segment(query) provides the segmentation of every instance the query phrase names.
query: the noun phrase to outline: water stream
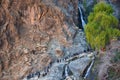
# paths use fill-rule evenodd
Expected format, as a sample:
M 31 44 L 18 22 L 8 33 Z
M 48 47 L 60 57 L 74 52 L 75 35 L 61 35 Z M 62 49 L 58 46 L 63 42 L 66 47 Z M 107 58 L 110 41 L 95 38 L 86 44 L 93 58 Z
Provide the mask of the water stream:
M 78 7 L 80 15 L 80 17 L 83 30 L 86 24 L 83 17 L 83 13 L 81 9 L 80 3 L 79 2 Z M 85 72 L 84 79 L 85 79 L 91 74 L 91 70 L 94 63 L 94 58 L 91 63 L 87 69 L 86 74 Z
M 86 75 L 85 73 L 84 79 L 86 79 L 90 74 L 92 67 L 94 63 L 94 59 L 93 59 L 90 65 L 87 70 Z
M 83 30 L 86 24 L 83 18 L 83 15 L 80 5 L 78 7 L 80 15 L 80 17 Z
M 66 64 L 65 71 L 65 77 L 69 76 L 68 71 L 68 66 Z

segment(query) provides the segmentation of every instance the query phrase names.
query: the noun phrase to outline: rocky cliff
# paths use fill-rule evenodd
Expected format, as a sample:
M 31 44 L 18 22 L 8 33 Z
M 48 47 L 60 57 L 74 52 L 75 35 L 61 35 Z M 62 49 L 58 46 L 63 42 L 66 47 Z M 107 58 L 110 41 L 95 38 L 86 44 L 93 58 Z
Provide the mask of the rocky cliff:
M 75 26 L 78 24 L 78 0 L 0 0 L 0 80 L 19 80 L 31 73 L 36 71 L 41 70 L 55 60 L 63 58 L 69 55 L 69 56 L 73 54 L 82 52 L 87 50 L 88 47 L 85 40 L 84 33 L 79 29 Z
M 81 24 L 79 19 L 80 14 L 78 10 L 78 5 L 79 1 L 80 1 L 81 9 L 83 12 L 83 17 L 87 22 L 86 18 L 94 5 L 95 4 L 99 1 L 101 1 L 102 0 L 0 0 L 0 80 L 17 80 L 26 79 L 24 80 L 31 78 L 36 79 L 34 75 L 38 75 L 37 79 L 41 80 L 54 80 L 52 79 L 58 80 L 68 78 L 66 79 L 78 78 L 73 80 L 79 80 L 81 75 L 82 76 L 84 77 L 88 67 L 90 66 L 92 62 L 92 58 L 85 54 L 80 54 L 89 50 L 89 47 L 86 42 L 85 36 L 83 31 L 77 27 L 77 26 Z M 120 19 L 119 10 L 120 12 L 120 7 L 119 0 L 103 0 L 106 1 L 112 5 L 115 11 L 114 15 L 119 19 Z M 43 71 L 41 73 L 43 77 L 45 75 L 44 70 L 50 74 L 42 78 L 39 78 L 40 76 L 40 71 Z M 52 70 L 47 70 L 50 69 Z

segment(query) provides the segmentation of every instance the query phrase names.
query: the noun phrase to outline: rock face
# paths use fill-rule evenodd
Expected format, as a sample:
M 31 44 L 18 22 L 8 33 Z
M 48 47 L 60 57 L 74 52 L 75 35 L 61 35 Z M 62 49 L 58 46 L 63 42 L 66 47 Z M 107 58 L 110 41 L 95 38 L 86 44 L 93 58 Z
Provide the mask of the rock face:
M 74 61 L 70 62 L 69 67 L 72 72 L 74 75 L 75 76 L 77 76 L 75 77 L 79 79 L 79 77 L 83 75 L 83 73 L 86 68 L 87 66 L 88 68 L 89 63 L 90 65 L 91 59 L 87 57 L 83 57 L 83 58 L 78 59 Z
M 109 0 L 109 2 L 113 7 L 114 11 L 114 15 L 120 20 L 120 13 L 119 15 L 120 11 L 120 1 L 118 0 Z
M 44 67 L 48 66 L 50 63 L 59 58 L 63 58 L 64 57 L 69 56 L 75 53 L 79 53 L 83 51 L 87 50 L 87 45 L 85 40 L 84 33 L 75 26 L 78 24 L 78 9 L 77 4 L 78 6 L 78 0 L 0 0 L 0 80 L 19 80 L 29 74 L 36 71 L 44 69 Z
M 62 80 L 63 78 L 63 72 L 65 64 L 66 63 L 61 63 L 59 64 L 54 64 L 51 69 L 50 73 L 45 77 L 41 78 L 38 78 L 38 80 Z

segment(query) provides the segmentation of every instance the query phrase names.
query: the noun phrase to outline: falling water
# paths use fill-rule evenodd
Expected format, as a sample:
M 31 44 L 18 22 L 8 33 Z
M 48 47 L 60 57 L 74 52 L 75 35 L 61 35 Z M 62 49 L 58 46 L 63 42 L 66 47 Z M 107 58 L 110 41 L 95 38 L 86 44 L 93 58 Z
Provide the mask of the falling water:
M 90 65 L 88 69 L 87 70 L 86 75 L 85 73 L 84 79 L 86 79 L 90 73 L 90 71 L 94 63 L 94 58 Z
M 80 16 L 82 24 L 83 30 L 84 28 L 84 27 L 86 24 L 83 18 L 82 11 L 80 6 L 78 6 L 79 12 L 80 12 Z
M 66 64 L 65 71 L 65 76 L 66 78 L 69 74 L 68 73 L 68 66 Z

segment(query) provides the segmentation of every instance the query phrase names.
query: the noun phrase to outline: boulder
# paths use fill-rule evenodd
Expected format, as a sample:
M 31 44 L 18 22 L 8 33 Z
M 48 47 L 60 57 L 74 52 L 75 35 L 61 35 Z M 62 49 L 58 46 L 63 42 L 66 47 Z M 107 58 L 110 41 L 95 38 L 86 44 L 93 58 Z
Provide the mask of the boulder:
M 90 64 L 92 60 L 91 58 L 87 57 L 82 57 L 82 58 L 72 61 L 69 63 L 69 67 L 73 74 L 78 80 L 80 75 L 81 76 L 82 76 L 85 70 Z

